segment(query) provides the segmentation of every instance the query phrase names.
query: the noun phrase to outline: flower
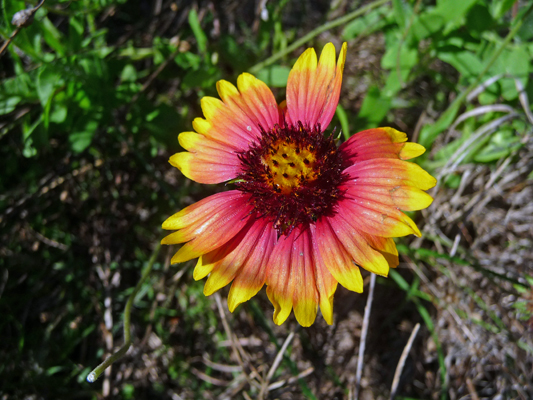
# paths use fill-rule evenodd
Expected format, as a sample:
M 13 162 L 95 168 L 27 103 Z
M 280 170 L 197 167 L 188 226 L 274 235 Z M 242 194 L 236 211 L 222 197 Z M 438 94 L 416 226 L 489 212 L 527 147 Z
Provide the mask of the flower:
M 237 88 L 223 79 L 216 84 L 220 98 L 202 97 L 201 106 L 205 119 L 197 118 L 193 121 L 194 131 L 179 134 L 179 142 L 186 151 L 173 155 L 169 162 L 189 178 L 203 184 L 234 183 L 235 189 L 218 193 L 189 206 L 166 220 L 162 228 L 176 231 L 163 239 L 162 244 L 184 243 L 172 259 L 173 264 L 199 258 L 193 274 L 195 280 L 209 276 L 203 289 L 206 296 L 231 283 L 227 304 L 231 312 L 240 304 L 250 299 L 267 283 L 267 294 L 275 309 L 273 319 L 278 325 L 285 321 L 293 309 L 297 320 L 303 327 L 314 323 L 319 305 L 325 321 L 331 325 L 333 318 L 333 298 L 338 283 L 355 292 L 363 292 L 363 281 L 359 267 L 386 277 L 389 269 L 398 265 L 398 253 L 392 238 L 412 234 L 421 235 L 414 222 L 401 211 L 419 210 L 429 206 L 433 199 L 423 191 L 435 186 L 436 180 L 416 164 L 405 161 L 422 154 L 425 150 L 420 144 L 406 143 L 407 135 L 392 128 L 376 128 L 357 133 L 337 148 L 333 135 L 324 135 L 338 104 L 347 47 L 344 42 L 337 63 L 335 47 L 330 42 L 324 48 L 318 61 L 314 49 L 308 49 L 300 56 L 289 75 L 285 101 L 278 105 L 266 84 L 245 72 L 237 78 Z

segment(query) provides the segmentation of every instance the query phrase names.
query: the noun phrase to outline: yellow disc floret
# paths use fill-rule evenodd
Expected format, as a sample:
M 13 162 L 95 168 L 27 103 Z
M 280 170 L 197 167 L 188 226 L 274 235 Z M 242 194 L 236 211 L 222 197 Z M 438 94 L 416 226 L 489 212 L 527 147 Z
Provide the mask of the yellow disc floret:
M 288 194 L 298 189 L 304 182 L 309 183 L 313 181 L 317 178 L 315 168 L 316 157 L 312 149 L 304 148 L 300 148 L 297 144 L 280 141 L 273 145 L 270 152 L 261 158 L 262 163 L 267 167 L 270 172 L 268 180 L 274 190 L 279 193 Z

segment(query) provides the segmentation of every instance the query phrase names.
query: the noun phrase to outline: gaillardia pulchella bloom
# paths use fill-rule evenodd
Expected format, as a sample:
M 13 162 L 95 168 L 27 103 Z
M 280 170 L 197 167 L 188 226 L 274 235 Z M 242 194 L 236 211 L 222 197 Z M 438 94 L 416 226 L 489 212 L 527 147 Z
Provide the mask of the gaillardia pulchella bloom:
M 209 275 L 203 292 L 208 295 L 231 283 L 228 299 L 229 311 L 251 298 L 266 284 L 268 297 L 275 307 L 273 322 L 281 325 L 294 309 L 296 320 L 305 327 L 314 323 L 319 305 L 325 321 L 332 323 L 333 297 L 338 283 L 355 292 L 363 292 L 363 281 L 359 267 L 386 277 L 390 267 L 398 266 L 398 255 L 393 238 L 412 234 L 421 235 L 414 222 L 401 211 L 419 210 L 429 206 L 433 199 L 423 191 L 435 186 L 436 180 L 417 165 L 406 161 L 426 151 L 421 145 L 406 142 L 406 135 L 392 128 L 377 128 L 359 132 L 337 148 L 333 135 L 324 134 L 335 112 L 338 103 L 346 54 L 346 43 L 342 47 L 337 63 L 334 44 L 329 43 L 324 48 L 318 61 L 314 49 L 308 49 L 300 56 L 289 75 L 285 101 L 278 105 L 271 91 L 264 83 L 247 73 L 239 75 L 236 86 L 223 80 L 216 83 L 220 98 L 205 97 L 200 101 L 204 117 L 193 120 L 194 131 L 179 134 L 179 142 L 186 151 L 173 155 L 170 160 L 185 176 L 199 183 L 214 184 L 228 181 L 236 188 L 213 195 L 185 208 L 165 221 L 162 228 L 176 231 L 163 239 L 162 244 L 184 243 L 172 259 L 173 264 L 199 258 L 193 274 L 196 281 Z

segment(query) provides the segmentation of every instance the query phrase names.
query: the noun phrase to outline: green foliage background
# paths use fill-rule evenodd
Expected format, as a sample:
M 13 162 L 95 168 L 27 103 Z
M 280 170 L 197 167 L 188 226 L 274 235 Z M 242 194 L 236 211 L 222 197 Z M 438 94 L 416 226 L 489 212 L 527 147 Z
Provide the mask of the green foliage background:
M 267 19 L 261 19 L 257 1 L 235 1 L 47 0 L 37 12 L 32 25 L 20 30 L 0 59 L 0 398 L 101 398 L 101 386 L 85 382 L 86 375 L 101 361 L 110 337 L 121 344 L 121 311 L 161 236 L 160 222 L 179 209 L 218 190 L 191 183 L 166 163 L 168 156 L 178 151 L 177 134 L 191 129 L 191 119 L 200 116 L 199 98 L 216 94 L 215 84 L 220 78 L 234 82 L 240 72 L 251 71 L 271 86 L 282 100 L 289 69 L 302 49 L 311 45 L 318 49 L 327 41 L 350 43 L 343 93 L 333 125 L 341 128 L 344 137 L 370 127 L 389 125 L 406 131 L 429 150 L 420 161 L 448 190 L 460 187 L 460 173 L 439 174 L 453 163 L 495 168 L 505 159 L 514 164 L 531 131 L 531 108 L 526 100 L 533 98 L 533 15 L 530 2 L 506 0 L 391 0 L 354 4 L 348 1 L 267 1 Z M 114 396 L 121 398 L 172 398 L 171 391 L 193 398 L 215 398 L 224 389 L 198 377 L 191 369 L 194 358 L 208 353 L 212 360 L 227 364 L 231 351 L 216 344 L 226 337 L 213 301 L 202 294 L 203 283 L 192 281 L 190 266 L 169 266 L 167 249 L 160 252 L 152 274 L 137 296 L 133 318 L 134 351 L 113 369 Z M 419 288 L 420 281 L 407 271 L 392 272 L 392 279 L 379 281 L 401 300 L 395 313 L 412 315 L 424 324 L 425 337 L 436 341 L 437 362 L 427 366 L 437 376 L 434 388 L 421 388 L 406 381 L 405 395 L 417 398 L 468 394 L 466 386 L 446 380 L 445 345 L 440 343 L 434 311 L 442 308 L 442 301 Z M 271 307 L 262 295 L 230 317 L 240 333 L 268 332 L 267 340 L 279 347 L 286 331 L 271 324 Z M 332 390 L 329 397 L 313 379 L 296 384 L 292 398 L 340 398 L 350 390 L 339 371 L 324 365 Z M 525 321 L 531 316 L 526 297 L 530 287 L 525 277 L 533 272 L 527 270 L 496 277 L 495 290 L 503 290 L 500 280 L 516 285 L 509 292 L 526 300 L 518 303 L 514 317 Z M 431 234 L 420 249 L 400 246 L 402 253 L 439 271 L 441 258 L 447 256 Z M 5 40 L 13 34 L 12 15 L 28 6 L 24 0 L 1 0 L 0 34 Z M 510 336 L 526 352 L 530 366 L 532 353 L 527 340 L 516 337 L 500 318 L 487 312 L 478 324 Z M 447 262 L 475 267 L 494 278 L 467 249 L 463 248 Z M 143 354 L 149 354 L 165 373 L 156 380 L 140 363 Z M 288 356 L 278 375 L 299 373 Z M 145 347 L 152 331 L 162 340 L 155 351 Z M 490 107 L 475 118 L 456 118 L 482 106 Z M 487 133 L 478 133 L 498 118 L 513 114 Z M 379 46 L 360 49 L 374 37 Z M 469 97 L 482 82 L 498 77 Z M 510 389 L 504 396 L 516 398 L 518 392 Z M 366 58 L 379 62 L 365 65 Z

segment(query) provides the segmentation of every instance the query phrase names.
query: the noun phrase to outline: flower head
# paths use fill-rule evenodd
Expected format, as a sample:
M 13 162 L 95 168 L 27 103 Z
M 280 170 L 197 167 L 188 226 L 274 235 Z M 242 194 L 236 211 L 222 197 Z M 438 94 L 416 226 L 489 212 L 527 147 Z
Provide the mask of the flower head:
M 271 91 L 264 83 L 247 73 L 238 76 L 237 87 L 226 81 L 218 81 L 217 88 L 221 100 L 205 96 L 200 102 L 205 119 L 198 118 L 193 121 L 194 131 L 179 134 L 179 142 L 186 151 L 173 155 L 170 160 L 186 177 L 201 183 L 211 184 L 232 181 L 236 189 L 216 194 L 187 207 L 165 221 L 162 228 L 176 231 L 163 239 L 162 244 L 184 243 L 172 259 L 173 264 L 198 258 L 193 277 L 198 280 L 208 276 L 203 292 L 208 295 L 231 283 L 228 301 L 230 311 L 251 298 L 266 284 L 268 296 L 275 308 L 274 323 L 283 324 L 293 309 L 298 323 L 307 327 L 314 322 L 319 306 L 325 320 L 331 325 L 333 317 L 333 298 L 338 282 L 351 291 L 362 292 L 364 285 L 359 267 L 386 277 L 390 268 L 398 266 L 398 253 L 392 238 L 420 233 L 414 222 L 402 212 L 424 209 L 431 204 L 432 198 L 423 191 L 435 186 L 435 179 L 417 165 L 406 161 L 423 153 L 425 149 L 416 143 L 406 143 L 407 135 L 391 128 L 377 128 L 360 132 L 338 147 L 331 134 L 324 134 L 334 114 L 338 103 L 346 54 L 345 43 L 336 62 L 334 45 L 329 43 L 324 48 L 318 61 L 314 49 L 308 49 L 299 58 L 290 73 L 287 85 L 287 100 L 278 105 Z

